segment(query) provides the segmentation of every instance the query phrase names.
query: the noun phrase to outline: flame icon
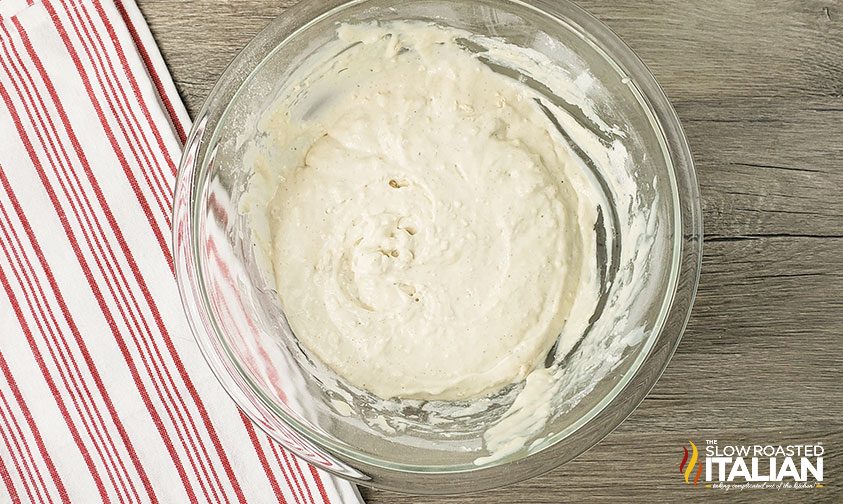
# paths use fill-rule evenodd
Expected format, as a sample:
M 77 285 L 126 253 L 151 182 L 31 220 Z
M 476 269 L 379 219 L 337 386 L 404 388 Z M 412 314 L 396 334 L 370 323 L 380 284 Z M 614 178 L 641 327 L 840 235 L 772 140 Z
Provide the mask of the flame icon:
M 683 447 L 684 454 L 679 467 L 680 474 L 683 474 L 686 485 L 691 483 L 691 475 L 695 467 L 697 468 L 693 481 L 694 486 L 698 486 L 702 470 L 702 462 L 698 463 L 699 453 L 697 447 L 693 442 L 689 440 L 691 448 L 689 461 L 689 451 L 687 447 Z

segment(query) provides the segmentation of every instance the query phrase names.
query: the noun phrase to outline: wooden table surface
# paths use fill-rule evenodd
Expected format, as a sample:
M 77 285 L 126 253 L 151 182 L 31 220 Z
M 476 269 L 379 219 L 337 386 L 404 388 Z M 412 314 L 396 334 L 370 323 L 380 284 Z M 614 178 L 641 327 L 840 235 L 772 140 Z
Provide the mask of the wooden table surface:
M 673 502 L 683 499 L 741 502 L 843 502 L 843 193 L 843 2 L 828 0 L 636 0 L 618 1 L 583 0 L 578 2 L 618 33 L 650 67 L 678 110 L 694 155 L 703 197 L 705 249 L 699 292 L 688 329 L 671 364 L 651 394 L 620 428 L 578 459 L 543 476 L 493 492 L 450 498 L 416 497 L 363 489 L 369 503 L 432 503 Z M 262 27 L 294 2 L 283 0 L 138 0 L 191 114 L 196 112 L 223 68 Z M 826 488 L 808 490 L 731 492 L 687 487 L 677 473 L 682 447 L 689 440 L 719 439 L 721 443 L 824 443 Z

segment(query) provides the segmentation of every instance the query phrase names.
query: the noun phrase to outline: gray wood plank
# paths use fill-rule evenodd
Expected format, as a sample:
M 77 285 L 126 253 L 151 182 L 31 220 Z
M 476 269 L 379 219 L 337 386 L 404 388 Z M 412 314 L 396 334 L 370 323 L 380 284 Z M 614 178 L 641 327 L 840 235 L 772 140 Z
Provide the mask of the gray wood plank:
M 843 197 L 843 2 L 830 0 L 712 1 L 629 0 L 624 2 L 581 0 L 581 4 L 622 36 L 650 67 L 676 106 L 693 149 L 702 189 L 706 236 L 704 264 L 698 298 L 686 335 L 666 373 L 638 410 L 604 441 L 574 461 L 546 475 L 494 492 L 447 498 L 407 496 L 369 489 L 363 492 L 370 503 L 609 502 L 672 502 L 680 499 L 733 502 L 843 502 L 843 349 Z M 293 2 L 261 0 L 219 1 L 138 0 L 190 112 L 195 112 L 226 64 L 249 39 Z M 823 442 L 826 446 L 826 488 L 807 491 L 722 493 L 687 488 L 677 475 L 681 447 L 689 439 L 717 438 L 723 442 Z

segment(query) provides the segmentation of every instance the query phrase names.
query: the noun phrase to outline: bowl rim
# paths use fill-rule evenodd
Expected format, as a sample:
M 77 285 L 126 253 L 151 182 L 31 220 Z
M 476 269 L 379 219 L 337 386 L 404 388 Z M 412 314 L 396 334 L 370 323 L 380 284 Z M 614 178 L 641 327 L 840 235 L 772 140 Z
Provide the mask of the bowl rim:
M 233 363 L 241 375 L 238 381 L 223 359 L 231 357 L 215 323 L 208 325 L 208 318 L 213 319 L 201 283 L 202 260 L 196 245 L 193 217 L 198 201 L 195 181 L 207 163 L 206 156 L 199 155 L 204 143 L 212 145 L 216 130 L 208 132 L 207 123 L 213 99 L 240 68 L 249 53 L 261 51 L 270 37 L 280 45 L 273 33 L 283 17 L 288 26 L 282 40 L 287 40 L 322 17 L 369 0 L 330 0 L 321 3 L 301 2 L 286 10 L 259 33 L 232 61 L 219 78 L 200 110 L 188 136 L 180 163 L 173 207 L 173 244 L 177 282 L 183 307 L 193 334 L 204 358 L 223 388 L 250 420 L 275 440 L 307 461 L 339 476 L 372 486 L 407 492 L 407 485 L 395 485 L 393 478 L 384 478 L 381 472 L 448 477 L 496 470 L 494 481 L 471 490 L 494 488 L 537 475 L 569 461 L 595 445 L 624 421 L 648 394 L 666 368 L 680 341 L 690 316 L 701 270 L 703 229 L 700 193 L 689 145 L 677 115 L 652 73 L 634 51 L 603 23 L 569 0 L 499 0 L 534 10 L 575 31 L 622 74 L 631 77 L 629 84 L 657 127 L 666 160 L 671 168 L 671 181 L 677 201 L 674 210 L 677 234 L 674 239 L 671 285 L 651 335 L 626 373 L 603 398 L 569 427 L 553 436 L 538 450 L 513 459 L 505 458 L 488 465 L 475 467 L 390 465 L 377 464 L 382 461 L 345 448 L 284 413 Z M 264 415 L 242 388 L 242 381 L 252 388 L 250 392 L 271 409 L 277 419 L 301 436 L 324 456 L 310 456 L 291 440 L 268 426 Z M 527 473 L 506 470 L 508 466 L 542 454 L 546 460 Z M 431 489 L 429 481 L 413 490 L 422 493 L 454 493 L 453 484 Z M 575 447 L 563 451 L 567 441 L 587 425 L 592 427 Z M 270 49 L 241 81 L 241 88 L 272 54 Z M 520 474 L 517 478 L 506 478 L 507 474 Z M 229 112 L 225 110 L 220 115 L 220 121 Z M 220 355 L 219 343 L 227 356 Z M 664 335 L 669 326 L 673 334 Z

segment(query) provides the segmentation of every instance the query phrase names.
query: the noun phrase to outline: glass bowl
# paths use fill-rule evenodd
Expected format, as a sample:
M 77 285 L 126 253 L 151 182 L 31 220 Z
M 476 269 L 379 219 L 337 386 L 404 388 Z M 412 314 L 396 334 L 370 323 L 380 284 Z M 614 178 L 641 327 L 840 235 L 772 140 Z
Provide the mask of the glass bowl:
M 647 395 L 669 362 L 689 317 L 700 270 L 702 231 L 699 191 L 687 142 L 673 108 L 645 65 L 614 33 L 583 10 L 568 1 L 452 0 L 328 0 L 300 3 L 285 11 L 255 38 L 226 69 L 195 119 L 180 165 L 174 205 L 174 242 L 177 278 L 185 311 L 206 361 L 231 397 L 252 421 L 290 451 L 313 465 L 358 483 L 410 493 L 443 494 L 490 489 L 538 475 L 578 456 L 616 428 Z M 337 22 L 424 20 L 492 37 L 539 51 L 565 71 L 588 74 L 600 92 L 589 97 L 607 124 L 621 125 L 640 202 L 648 210 L 657 237 L 647 249 L 635 250 L 635 236 L 624 236 L 622 226 L 605 225 L 603 231 L 613 238 L 602 259 L 615 258 L 606 289 L 609 294 L 633 268 L 645 268 L 647 277 L 620 316 L 604 306 L 594 319 L 613 317 L 610 329 L 589 331 L 560 365 L 566 366 L 566 384 L 551 401 L 553 414 L 542 431 L 526 440 L 524 447 L 502 458 L 489 457 L 482 441 L 483 430 L 500 418 L 506 408 L 494 408 L 475 414 L 455 415 L 433 426 L 429 403 L 393 399 L 389 412 L 377 411 L 363 391 L 349 391 L 350 400 L 342 404 L 311 371 L 314 364 L 290 329 L 271 282 L 266 280 L 266 261 L 254 244 L 254 228 L 262 225 L 246 218 L 238 203 L 251 182 L 243 167 L 244 143 L 256 115 L 303 58 L 334 38 Z M 402 416 L 413 425 L 400 433 L 376 427 Z M 494 398 L 506 406 L 520 386 L 516 384 Z

